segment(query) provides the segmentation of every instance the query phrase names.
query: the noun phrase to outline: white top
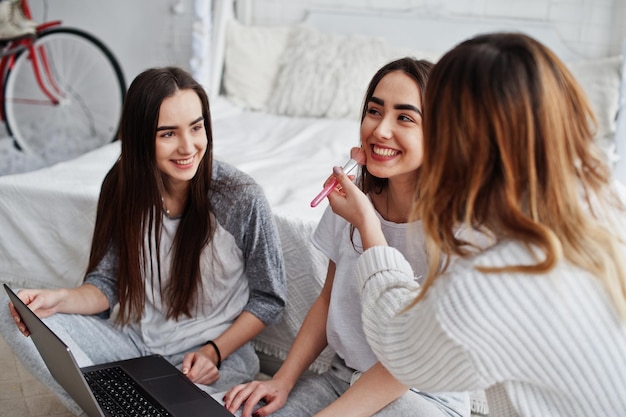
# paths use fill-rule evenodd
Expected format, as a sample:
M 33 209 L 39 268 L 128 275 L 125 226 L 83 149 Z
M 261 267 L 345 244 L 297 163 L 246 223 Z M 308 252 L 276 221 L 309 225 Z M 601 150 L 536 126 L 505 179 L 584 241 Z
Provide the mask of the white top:
M 515 241 L 502 241 L 475 257 L 455 261 L 449 271 L 438 279 L 422 301 L 405 313 L 397 315 L 414 298 L 417 289 L 410 266 L 398 251 L 389 247 L 374 247 L 364 253 L 357 263 L 357 277 L 362 288 L 363 320 L 368 341 L 386 368 L 399 380 L 409 386 L 418 386 L 426 391 L 487 389 L 490 414 L 496 416 L 626 416 L 626 322 L 619 318 L 607 293 L 598 280 L 587 272 L 564 261 L 546 275 L 513 273 L 485 274 L 474 269 L 474 265 L 509 265 L 519 263 L 535 263 L 527 247 Z M 623 213 L 611 213 L 609 224 L 622 236 L 626 236 L 626 220 Z
M 233 236 L 217 222 L 212 242 L 203 250 L 212 256 L 201 256 L 202 288 L 197 311 L 192 312 L 192 317 L 182 317 L 178 319 L 168 318 L 162 313 L 168 309 L 160 296 L 160 292 L 146 284 L 146 304 L 140 321 L 131 323 L 131 327 L 138 333 L 154 353 L 169 355 L 190 349 L 198 345 L 199 341 L 213 340 L 227 330 L 241 313 L 249 300 L 248 278 L 244 269 L 244 257 Z M 180 219 L 170 219 L 164 216 L 161 240 L 161 267 L 163 279 L 162 285 L 166 287 L 169 282 L 172 251 L 173 241 Z
M 329 308 L 326 329 L 329 347 L 340 356 L 350 368 L 363 372 L 367 370 L 378 361 L 374 353 L 367 342 L 363 329 L 361 315 L 360 291 L 355 277 L 356 263 L 363 250 L 359 233 L 355 230 L 353 238 L 355 247 L 350 239 L 350 224 L 340 217 L 334 214 L 329 206 L 325 211 L 321 220 L 312 237 L 313 244 L 337 265 Z M 408 258 L 412 269 L 411 276 L 423 276 L 426 271 L 426 258 L 421 239 L 421 222 L 406 224 L 399 224 L 386 221 L 379 215 L 384 235 L 390 245 L 396 248 Z M 412 238 L 409 249 L 407 234 L 408 229 Z

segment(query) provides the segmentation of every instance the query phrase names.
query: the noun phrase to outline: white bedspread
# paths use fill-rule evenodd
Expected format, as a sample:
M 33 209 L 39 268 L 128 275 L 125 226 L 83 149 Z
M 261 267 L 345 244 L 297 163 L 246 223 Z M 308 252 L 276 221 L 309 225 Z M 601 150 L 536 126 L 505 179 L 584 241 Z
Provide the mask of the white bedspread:
M 214 144 L 214 157 L 232 164 L 249 174 L 262 186 L 274 211 L 283 247 L 288 278 L 288 305 L 281 325 L 268 329 L 257 341 L 257 349 L 283 359 L 310 305 L 320 290 L 326 271 L 326 259 L 310 244 L 309 237 L 327 205 L 326 200 L 316 208 L 310 208 L 310 202 L 320 190 L 333 165 L 342 165 L 349 156 L 349 149 L 358 143 L 358 120 L 284 117 L 242 110 L 221 96 L 212 101 Z M 119 155 L 119 143 L 113 143 L 75 159 L 33 172 L 0 177 L 0 281 L 8 282 L 18 287 L 65 287 L 78 285 L 82 281 L 87 264 L 98 195 L 102 179 Z

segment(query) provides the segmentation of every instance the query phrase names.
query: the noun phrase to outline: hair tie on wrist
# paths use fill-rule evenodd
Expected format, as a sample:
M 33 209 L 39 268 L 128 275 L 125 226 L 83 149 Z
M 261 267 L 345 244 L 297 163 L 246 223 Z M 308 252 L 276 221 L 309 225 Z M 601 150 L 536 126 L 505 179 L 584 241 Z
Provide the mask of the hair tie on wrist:
M 217 357 L 217 361 L 216 365 L 217 369 L 220 369 L 222 361 L 221 354 L 219 349 L 213 340 L 210 340 L 206 342 L 206 344 L 211 345 L 214 349 L 216 353 Z

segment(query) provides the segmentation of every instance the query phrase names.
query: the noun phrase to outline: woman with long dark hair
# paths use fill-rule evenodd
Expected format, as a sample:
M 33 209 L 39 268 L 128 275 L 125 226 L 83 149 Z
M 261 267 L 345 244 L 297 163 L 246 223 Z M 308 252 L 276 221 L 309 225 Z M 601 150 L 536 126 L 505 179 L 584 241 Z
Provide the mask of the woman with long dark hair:
M 148 354 L 160 354 L 179 367 L 191 381 L 205 386 L 208 392 L 224 391 L 236 384 L 252 380 L 259 370 L 258 359 L 249 341 L 267 325 L 278 321 L 285 303 L 286 289 L 281 247 L 269 205 L 260 187 L 247 175 L 224 163 L 213 160 L 210 110 L 206 92 L 188 73 L 177 67 L 148 69 L 136 77 L 128 91 L 120 123 L 121 155 L 104 179 L 99 200 L 88 268 L 84 283 L 73 289 L 27 289 L 19 291 L 18 296 L 57 333 L 85 363 L 100 363 Z M 52 388 L 73 411 L 78 407 L 51 378 L 37 353 L 6 323 L 10 321 L 7 313 L 2 319 L 2 333 L 30 370 Z M 12 307 L 11 314 L 23 333 L 29 333 Z

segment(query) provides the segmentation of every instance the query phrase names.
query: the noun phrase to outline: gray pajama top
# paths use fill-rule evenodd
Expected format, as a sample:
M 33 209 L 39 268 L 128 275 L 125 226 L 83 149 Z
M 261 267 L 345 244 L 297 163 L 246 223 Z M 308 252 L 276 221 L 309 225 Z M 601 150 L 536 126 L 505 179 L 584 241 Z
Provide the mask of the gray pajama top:
M 201 262 L 202 288 L 195 315 L 191 317 L 181 317 L 177 320 L 166 318 L 164 305 L 157 288 L 149 285 L 152 279 L 158 283 L 158 277 L 146 270 L 146 304 L 140 321 L 130 325 L 154 353 L 168 355 L 183 352 L 217 337 L 225 331 L 243 311 L 248 311 L 268 325 L 278 322 L 285 304 L 286 294 L 285 272 L 279 237 L 269 204 L 260 186 L 248 175 L 225 163 L 214 160 L 213 169 L 214 190 L 209 193 L 214 212 L 216 227 L 214 237 L 204 250 Z M 95 270 L 89 273 L 85 282 L 94 285 L 104 293 L 112 308 L 118 304 L 115 288 L 117 280 L 118 258 L 112 250 L 104 258 Z M 163 285 L 167 285 L 170 278 L 171 252 L 174 237 L 180 220 L 164 217 L 160 248 Z M 106 318 L 110 310 L 103 313 Z

